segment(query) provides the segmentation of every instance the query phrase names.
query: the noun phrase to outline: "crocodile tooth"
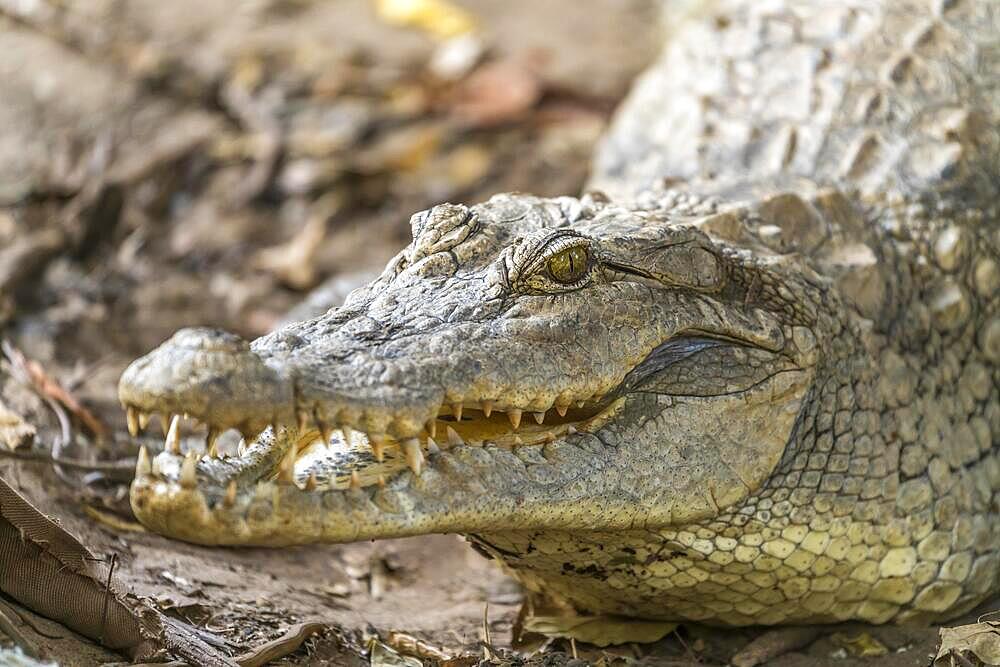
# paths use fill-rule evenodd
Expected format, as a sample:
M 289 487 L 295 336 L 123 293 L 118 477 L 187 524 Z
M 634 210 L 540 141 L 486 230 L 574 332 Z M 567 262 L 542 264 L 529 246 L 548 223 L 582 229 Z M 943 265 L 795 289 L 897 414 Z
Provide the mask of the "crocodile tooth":
M 165 443 L 165 449 L 170 453 L 178 456 L 181 452 L 179 430 L 179 424 L 180 418 L 178 415 L 174 415 L 171 420 L 166 436 Z
M 577 408 L 581 408 L 581 409 L 585 406 L 586 402 L 587 401 L 581 400 L 579 401 L 577 401 L 576 404 Z
M 139 411 L 138 416 L 138 421 L 140 430 L 145 430 L 150 422 L 152 415 L 151 413 L 147 413 L 143 411 Z
M 149 455 L 145 446 L 141 446 L 138 453 L 136 464 L 135 477 L 140 478 L 151 475 L 152 471 L 152 464 Z
M 432 438 L 436 435 L 436 418 L 432 418 L 427 421 L 426 426 L 426 430 L 429 436 Z
M 532 413 L 536 423 L 540 425 L 543 424 L 545 417 L 545 411 L 541 412 L 534 412 Z
M 213 458 L 217 456 L 217 440 L 219 436 L 219 429 L 210 426 L 206 438 L 206 451 L 208 455 Z
M 449 446 L 456 446 L 465 444 L 461 437 L 451 426 L 446 426 L 446 433 Z
M 512 409 L 507 412 L 507 414 L 510 422 L 514 430 L 518 429 L 520 425 L 522 413 L 521 409 Z
M 383 474 L 379 474 L 378 476 L 377 483 L 380 487 L 384 487 L 386 486 L 386 482 L 385 478 Z
M 241 439 L 237 446 L 237 452 L 239 457 L 244 457 L 248 449 L 248 445 L 247 445 L 246 441 Z
M 280 483 L 294 483 L 294 466 L 297 455 L 297 446 L 293 443 L 284 456 L 279 466 L 278 474 L 277 478 Z
M 493 406 L 492 401 L 481 401 L 481 408 L 483 413 L 486 418 L 489 418 L 493 410 Z
M 235 480 L 231 480 L 228 484 L 223 499 L 223 503 L 225 507 L 230 508 L 234 506 L 235 504 L 237 492 L 237 485 Z
M 357 470 L 352 470 L 350 474 L 350 488 L 355 489 L 361 489 L 361 483 L 360 476 Z
M 556 403 L 555 408 L 560 417 L 565 417 L 567 413 L 569 406 L 568 404 L 562 404 Z
M 575 426 L 571 425 L 569 425 L 567 429 L 567 433 L 571 435 L 575 434 L 579 431 L 578 430 Z
M 136 437 L 139 433 L 139 410 L 133 406 L 128 406 L 126 409 L 127 426 L 129 432 L 132 437 Z
M 195 488 L 197 484 L 196 468 L 197 456 L 194 451 L 189 451 L 184 460 L 181 467 L 179 479 L 180 486 L 188 489 Z
M 420 441 L 416 438 L 410 438 L 403 442 L 403 446 L 405 453 L 408 465 L 415 475 L 420 475 L 423 464 L 423 457 L 420 446 Z
M 321 419 L 317 410 L 314 414 L 314 419 L 320 431 L 324 444 L 329 444 L 332 437 L 332 427 L 326 422 Z
M 523 441 L 519 436 L 515 434 L 513 440 L 514 445 L 519 446 L 523 445 Z
M 305 410 L 301 409 L 297 409 L 296 412 L 297 428 L 300 433 L 305 431 L 309 423 L 309 413 Z
M 248 443 L 253 442 L 259 434 L 257 431 L 251 430 L 247 427 L 239 429 L 244 442 Z
M 427 442 L 428 454 L 435 454 L 440 453 L 440 448 L 437 444 L 433 437 L 428 437 Z
M 348 447 L 353 447 L 354 443 L 354 434 L 353 430 L 349 427 L 345 425 L 341 427 L 341 431 L 343 435 L 344 440 L 344 444 Z
M 384 460 L 384 435 L 378 434 L 369 435 L 369 440 L 370 446 L 377 461 L 381 464 Z
M 456 402 L 451 405 L 451 410 L 453 415 L 456 422 L 460 422 L 462 417 L 463 408 L 463 404 L 460 402 Z
M 303 489 L 308 492 L 315 491 L 318 485 L 317 477 L 314 472 L 309 475 L 304 484 Z

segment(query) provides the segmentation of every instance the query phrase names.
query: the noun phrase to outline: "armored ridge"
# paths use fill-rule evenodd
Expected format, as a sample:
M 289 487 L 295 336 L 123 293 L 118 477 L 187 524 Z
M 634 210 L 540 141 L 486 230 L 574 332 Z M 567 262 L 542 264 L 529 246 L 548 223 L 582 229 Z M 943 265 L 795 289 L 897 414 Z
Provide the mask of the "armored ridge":
M 477 206 L 442 205 L 412 217 L 413 240 L 376 280 L 318 319 L 288 325 L 252 343 L 222 332 L 186 329 L 129 367 L 119 394 L 137 431 L 158 411 L 170 426 L 163 453 L 140 456 L 131 498 L 136 514 L 152 530 L 197 543 L 275 545 L 461 532 L 533 590 L 562 598 L 584 611 L 739 625 L 864 620 L 877 623 L 943 619 L 969 609 L 1000 586 L 1000 528 L 994 520 L 1000 488 L 1000 111 L 1000 7 L 985 1 L 930 3 L 725 3 L 673 30 L 663 55 L 625 103 L 597 158 L 594 185 L 607 192 L 552 199 L 503 194 Z M 206 454 L 181 452 L 176 415 L 184 412 L 210 425 Z M 214 436 L 229 427 L 244 433 L 239 457 L 217 457 Z

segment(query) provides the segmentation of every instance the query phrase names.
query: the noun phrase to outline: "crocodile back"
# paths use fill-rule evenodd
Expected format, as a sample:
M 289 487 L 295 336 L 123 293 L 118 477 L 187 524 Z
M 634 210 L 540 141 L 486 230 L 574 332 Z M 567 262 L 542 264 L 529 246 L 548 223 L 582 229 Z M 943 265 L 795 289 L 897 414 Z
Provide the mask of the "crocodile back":
M 667 15 L 668 42 L 659 62 L 642 77 L 620 111 L 595 161 L 593 185 L 618 196 L 631 196 L 648 188 L 681 182 L 715 187 L 800 177 L 815 182 L 850 187 L 875 198 L 926 194 L 993 201 L 1000 186 L 1000 4 L 994 0 L 923 0 L 800 2 L 789 0 L 757 2 L 719 1 L 689 19 Z

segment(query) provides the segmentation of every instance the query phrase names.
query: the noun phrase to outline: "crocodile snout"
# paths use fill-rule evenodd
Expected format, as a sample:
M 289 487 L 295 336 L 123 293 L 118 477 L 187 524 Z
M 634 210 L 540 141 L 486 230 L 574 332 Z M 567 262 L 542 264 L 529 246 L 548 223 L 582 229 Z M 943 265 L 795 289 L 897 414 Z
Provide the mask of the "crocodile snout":
M 209 328 L 187 328 L 179 331 L 155 350 L 135 361 L 124 371 L 119 383 L 119 398 L 128 411 L 130 428 L 134 430 L 148 420 L 148 415 L 156 411 L 162 415 L 187 414 L 220 429 L 235 428 L 245 433 L 258 433 L 275 421 L 287 421 L 294 413 L 292 384 L 250 349 L 248 342 L 234 334 Z

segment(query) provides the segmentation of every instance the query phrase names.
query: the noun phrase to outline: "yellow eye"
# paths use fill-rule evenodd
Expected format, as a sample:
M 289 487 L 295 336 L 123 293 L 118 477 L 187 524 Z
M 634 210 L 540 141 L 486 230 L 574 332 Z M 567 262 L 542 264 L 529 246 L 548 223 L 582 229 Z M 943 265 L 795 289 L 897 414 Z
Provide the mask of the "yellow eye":
M 565 284 L 573 284 L 580 280 L 587 273 L 589 266 L 589 256 L 587 248 L 582 246 L 576 246 L 565 249 L 552 257 L 547 261 L 547 269 L 552 278 L 558 282 Z

